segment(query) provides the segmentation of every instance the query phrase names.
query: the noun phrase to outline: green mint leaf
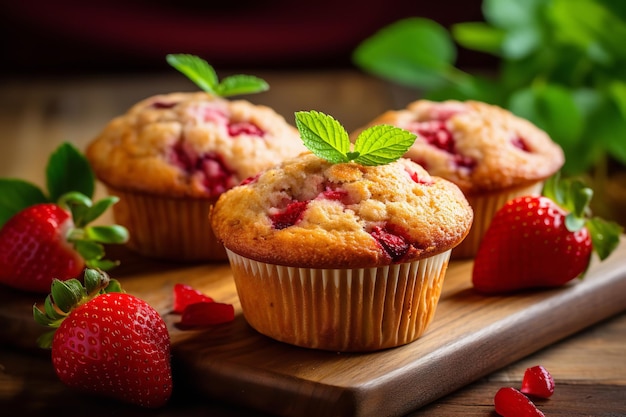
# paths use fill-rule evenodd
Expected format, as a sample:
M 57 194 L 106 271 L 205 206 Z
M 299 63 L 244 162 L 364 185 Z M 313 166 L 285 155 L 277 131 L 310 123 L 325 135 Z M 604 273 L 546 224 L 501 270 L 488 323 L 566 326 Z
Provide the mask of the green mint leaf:
M 168 54 L 166 57 L 167 62 L 176 69 L 185 75 L 201 89 L 209 93 L 215 94 L 218 83 L 218 77 L 213 67 L 204 60 L 194 55 L 186 54 Z
M 226 77 L 220 82 L 216 89 L 217 94 L 223 97 L 246 94 L 251 94 L 266 91 L 269 89 L 269 84 L 262 79 L 255 76 L 238 74 Z
M 400 128 L 388 125 L 377 125 L 364 130 L 357 138 L 355 143 L 354 150 L 358 156 L 353 160 L 363 165 L 383 165 L 395 161 L 404 155 L 416 139 L 416 135 Z
M 70 143 L 63 143 L 50 156 L 46 170 L 46 179 L 49 196 L 51 201 L 56 201 L 63 195 L 69 192 L 79 192 L 90 198 L 93 196 L 95 185 L 95 176 L 88 161 L 82 153 Z
M 616 249 L 620 242 L 620 236 L 623 232 L 623 227 L 614 222 L 606 221 L 597 217 L 588 220 L 586 225 L 590 233 L 592 240 L 593 249 L 598 255 L 601 261 L 605 259 Z
M 297 128 L 306 147 L 319 157 L 327 160 L 332 163 L 340 163 L 349 161 L 347 154 L 350 150 L 350 142 L 348 134 L 344 127 L 336 120 L 332 117 L 316 111 L 306 112 L 302 111 L 295 113 Z
M 269 84 L 261 78 L 249 75 L 239 74 L 226 77 L 220 82 L 215 70 L 208 62 L 194 55 L 188 54 L 169 54 L 165 57 L 168 63 L 186 76 L 199 87 L 206 92 L 218 96 L 225 97 L 262 92 L 269 90 Z
M 41 203 L 49 202 L 49 200 L 40 188 L 33 184 L 19 179 L 0 178 L 0 227 L 2 227 L 11 217 L 27 207 Z
M 404 155 L 408 149 L 415 141 L 416 135 L 400 128 L 388 125 L 377 125 L 364 130 L 357 138 L 352 151 L 348 133 L 342 125 L 332 117 L 316 111 L 296 112 L 296 125 L 306 147 L 316 155 L 332 163 L 343 163 L 351 161 L 364 165 L 382 165 L 395 161 Z

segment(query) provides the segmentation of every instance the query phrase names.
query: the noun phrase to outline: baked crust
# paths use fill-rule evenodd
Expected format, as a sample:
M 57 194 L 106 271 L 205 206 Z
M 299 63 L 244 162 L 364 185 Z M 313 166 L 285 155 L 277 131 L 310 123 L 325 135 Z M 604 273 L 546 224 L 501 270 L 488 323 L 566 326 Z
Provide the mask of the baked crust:
M 288 157 L 294 156 L 305 150 L 296 128 L 286 122 L 284 118 L 268 107 L 254 104 L 244 100 L 228 100 L 202 92 L 162 94 L 147 98 L 130 107 L 127 113 L 113 119 L 89 145 L 85 153 L 98 179 L 112 186 L 128 191 L 137 191 L 172 197 L 210 198 Z M 192 159 L 214 158 L 216 166 L 227 171 L 228 178 L 219 178 L 224 184 L 212 184 L 213 179 L 207 178 L 206 169 L 184 167 L 180 162 L 181 154 L 183 158 Z M 229 123 L 248 123 L 257 127 L 263 132 L 262 137 L 242 131 L 234 136 L 229 131 Z
M 366 127 L 379 124 L 391 124 L 414 132 L 422 122 L 442 122 L 448 132 L 452 133 L 454 152 L 431 145 L 420 134 L 405 156 L 421 164 L 433 175 L 442 177 L 457 184 L 464 193 L 473 195 L 496 192 L 513 187 L 523 187 L 533 183 L 545 180 L 559 170 L 565 161 L 562 149 L 543 131 L 525 119 L 516 116 L 506 109 L 476 101 L 468 101 L 464 102 L 451 100 L 440 102 L 425 100 L 417 100 L 407 105 L 405 109 L 385 112 L 351 134 L 352 141 Z M 460 158 L 471 163 L 459 163 Z
M 309 268 L 358 268 L 373 267 L 422 259 L 448 250 L 460 243 L 469 231 L 473 217 L 472 210 L 459 188 L 450 182 L 430 175 L 419 165 L 405 158 L 387 165 L 368 167 L 354 163 L 332 164 L 307 152 L 266 171 L 249 184 L 238 186 L 223 194 L 212 209 L 212 227 L 217 238 L 230 250 L 244 257 L 271 264 Z M 402 236 L 409 245 L 409 249 L 399 258 L 391 258 L 371 232 L 378 227 Z M 308 202 L 298 221 L 294 225 L 280 229 L 275 227 L 270 214 L 283 210 L 294 201 Z

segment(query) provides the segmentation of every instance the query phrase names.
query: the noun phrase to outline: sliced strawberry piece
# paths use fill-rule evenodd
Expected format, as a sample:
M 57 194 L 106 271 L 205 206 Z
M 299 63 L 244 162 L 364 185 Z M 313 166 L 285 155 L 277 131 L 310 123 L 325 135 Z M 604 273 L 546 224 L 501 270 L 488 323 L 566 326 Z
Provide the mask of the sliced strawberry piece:
M 472 158 L 458 152 L 456 148 L 456 143 L 453 135 L 448 128 L 446 124 L 446 119 L 437 119 L 428 121 L 416 122 L 411 124 L 406 128 L 415 133 L 425 142 L 451 155 L 452 162 L 458 167 L 472 170 L 477 162 Z
M 243 134 L 251 136 L 263 137 L 265 133 L 263 130 L 253 123 L 244 121 L 242 122 L 232 122 L 228 124 L 228 132 L 231 137 L 239 136 Z
M 511 144 L 515 147 L 525 152 L 531 152 L 531 150 L 524 139 L 522 137 L 516 136 L 511 140 Z
M 495 411 L 502 417 L 546 417 L 525 395 L 516 389 L 511 387 L 504 387 L 499 389 L 494 398 Z
M 328 189 L 322 192 L 322 197 L 329 200 L 340 201 L 342 201 L 346 196 L 347 198 L 348 194 L 346 190 L 338 189 Z
M 258 179 L 260 177 L 261 173 L 257 173 L 256 175 L 249 177 L 243 180 L 240 184 L 241 185 L 245 185 L 255 183 Z
M 180 322 L 175 325 L 182 330 L 187 330 L 211 326 L 230 322 L 234 320 L 234 308 L 232 304 L 221 303 L 217 302 L 198 302 L 187 306 L 183 311 Z
M 175 107 L 178 103 L 179 102 L 174 101 L 166 102 L 160 101 L 156 101 L 151 104 L 152 108 L 161 109 L 167 109 Z
M 522 382 L 521 392 L 528 395 L 540 398 L 548 398 L 553 395 L 555 387 L 555 383 L 551 374 L 542 366 L 539 365 L 526 369 Z
M 272 222 L 275 229 L 280 230 L 294 225 L 299 222 L 302 218 L 303 214 L 307 207 L 309 201 L 293 201 L 288 204 L 286 208 L 280 211 L 270 214 L 270 218 Z
M 387 228 L 384 228 L 376 225 L 370 232 L 370 233 L 376 240 L 393 261 L 397 261 L 403 257 L 407 253 L 410 248 L 410 244 L 406 241 L 404 237 L 394 233 Z
M 222 156 L 214 152 L 198 153 L 185 141 L 181 140 L 173 147 L 170 155 L 170 159 L 172 163 L 180 168 L 190 176 L 197 176 L 201 178 L 202 183 L 206 188 L 209 196 L 216 197 L 237 184 L 235 173 L 227 165 Z
M 431 120 L 433 121 L 420 122 L 415 125 L 415 132 L 428 143 L 449 153 L 455 153 L 455 143 L 452 135 L 448 128 L 447 128 L 444 120 Z
M 426 179 L 420 177 L 418 173 L 415 171 L 411 171 L 407 170 L 406 172 L 407 172 L 413 181 L 419 184 L 427 185 L 431 185 L 434 183 L 433 182 L 430 178 Z
M 172 313 L 182 314 L 185 309 L 189 305 L 201 302 L 213 302 L 214 300 L 208 296 L 188 285 L 180 283 L 174 285 L 174 297 Z

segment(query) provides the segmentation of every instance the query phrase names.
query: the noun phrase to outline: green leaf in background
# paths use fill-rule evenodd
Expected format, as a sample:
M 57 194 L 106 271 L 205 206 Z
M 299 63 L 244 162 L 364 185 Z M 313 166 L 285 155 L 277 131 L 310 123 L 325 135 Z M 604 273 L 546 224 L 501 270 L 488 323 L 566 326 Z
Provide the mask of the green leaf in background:
M 223 97 L 261 92 L 269 90 L 269 84 L 262 79 L 254 76 L 238 74 L 226 77 L 223 79 L 216 89 L 217 94 Z
M 172 66 L 185 75 L 200 88 L 204 91 L 211 93 L 215 93 L 215 89 L 218 84 L 218 77 L 213 67 L 204 60 L 189 54 L 168 54 L 166 57 L 167 62 Z
M 508 32 L 504 37 L 501 48 L 501 55 L 505 58 L 515 60 L 523 58 L 529 55 L 535 51 L 541 46 L 542 38 L 540 30 L 532 26 L 530 27 L 518 27 Z
M 49 200 L 40 188 L 33 184 L 19 179 L 0 178 L 0 227 L 2 227 L 7 220 L 23 209 L 32 205 L 49 202 Z
M 615 129 L 615 138 L 612 140 L 607 142 L 607 146 L 611 155 L 617 160 L 626 166 L 626 81 L 614 81 L 609 87 L 609 91 L 610 97 L 615 105 L 617 112 L 616 119 L 614 123 Z
M 585 158 L 589 155 L 581 155 L 578 151 L 578 143 L 582 138 L 582 133 L 585 127 L 585 121 L 576 103 L 572 91 L 557 85 L 543 85 L 531 88 L 518 91 L 512 95 L 509 105 L 510 110 L 519 116 L 529 120 L 542 129 L 549 133 L 552 139 L 564 149 L 567 163 L 578 164 L 583 163 L 581 159 Z
M 306 147 L 316 155 L 332 163 L 340 163 L 349 161 L 347 154 L 350 150 L 350 142 L 348 134 L 344 127 L 335 119 L 331 116 L 315 111 L 306 112 L 301 111 L 295 113 L 296 119 L 296 125 L 300 133 L 302 139 Z
M 465 77 L 460 77 L 456 79 L 454 83 L 450 83 L 445 87 L 430 91 L 424 93 L 424 98 L 436 101 L 440 101 L 454 99 L 462 101 L 469 100 L 476 100 L 503 106 L 506 98 L 505 93 L 501 85 L 498 81 L 488 77 L 477 75 L 473 76 L 469 74 Z
M 69 143 L 63 143 L 50 156 L 46 170 L 46 182 L 50 200 L 56 202 L 62 195 L 72 191 L 79 192 L 90 198 L 93 196 L 95 185 L 95 176 L 88 161 L 82 153 L 73 145 Z
M 542 9 L 549 3 L 549 0 L 484 0 L 482 4 L 482 11 L 486 21 L 497 27 L 508 30 L 512 28 L 534 25 L 537 21 Z
M 354 160 L 363 165 L 383 165 L 394 161 L 403 156 L 415 141 L 416 135 L 403 129 L 387 125 L 377 125 L 364 130 L 356 139 L 354 148 L 354 152 L 359 154 Z
M 442 85 L 451 77 L 454 70 L 453 64 L 456 58 L 456 49 L 449 34 L 441 25 L 430 20 L 419 18 L 407 18 L 396 22 L 382 29 L 373 36 L 367 39 L 357 47 L 352 56 L 353 61 L 364 70 L 381 77 L 406 85 L 418 88 L 426 87 L 431 88 Z
M 453 25 L 451 31 L 453 38 L 460 46 L 473 50 L 492 54 L 493 55 L 499 55 L 501 50 L 502 43 L 505 38 L 505 31 L 501 29 L 491 26 L 483 22 L 468 22 Z
M 604 93 L 595 89 L 587 88 L 582 88 L 574 91 L 573 97 L 585 123 L 585 127 L 576 144 L 566 150 L 566 160 L 564 172 L 571 174 L 576 174 L 587 171 L 602 160 L 607 151 L 619 161 L 626 147 L 626 118 L 620 112 L 617 105 Z
M 579 0 L 575 1 L 565 0 L 553 0 L 550 17 L 557 30 L 555 30 L 555 35 L 560 43 L 576 45 L 584 54 L 587 50 L 588 57 L 595 61 L 606 63 L 616 57 L 626 58 L 626 50 L 623 44 L 626 37 L 626 25 L 623 20 L 616 16 L 599 2 L 595 0 Z

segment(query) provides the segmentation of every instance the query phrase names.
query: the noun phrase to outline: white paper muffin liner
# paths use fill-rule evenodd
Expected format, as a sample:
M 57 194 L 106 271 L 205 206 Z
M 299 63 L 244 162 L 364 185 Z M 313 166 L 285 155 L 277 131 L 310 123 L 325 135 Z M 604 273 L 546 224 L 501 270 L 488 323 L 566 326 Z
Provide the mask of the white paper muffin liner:
M 281 266 L 254 261 L 227 250 L 236 286 L 245 319 L 257 331 L 276 340 L 303 347 L 336 351 L 370 351 L 399 346 L 414 341 L 423 334 L 435 314 L 451 250 L 414 262 L 373 268 L 351 269 L 318 269 Z
M 130 238 L 127 246 L 134 251 L 148 257 L 177 261 L 223 261 L 227 260 L 226 252 L 222 244 L 218 242 L 212 231 L 209 214 L 211 207 L 217 199 L 171 198 L 143 193 L 122 190 L 107 186 L 108 193 L 119 197 L 120 201 L 113 206 L 113 216 L 116 223 L 126 227 L 129 231 Z
M 469 232 L 465 239 L 457 246 L 452 250 L 451 259 L 458 259 L 473 258 L 477 252 L 483 237 L 490 225 L 493 218 L 497 211 L 509 201 L 517 197 L 527 195 L 536 195 L 541 193 L 543 186 L 543 182 L 539 182 L 527 187 L 509 189 L 499 193 L 480 195 L 465 195 L 474 212 L 474 218 L 473 223 Z

